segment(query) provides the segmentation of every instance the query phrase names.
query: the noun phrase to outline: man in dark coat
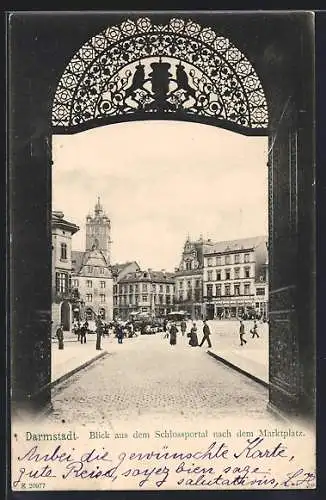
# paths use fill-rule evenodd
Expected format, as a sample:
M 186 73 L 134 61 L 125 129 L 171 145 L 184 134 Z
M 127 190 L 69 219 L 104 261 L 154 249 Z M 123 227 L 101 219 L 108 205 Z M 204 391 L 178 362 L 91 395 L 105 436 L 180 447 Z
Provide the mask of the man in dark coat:
M 251 335 L 252 333 L 252 338 L 256 337 L 259 338 L 258 331 L 257 332 L 258 327 L 257 326 L 257 322 L 255 318 L 254 323 L 253 329 L 250 330 Z
M 247 342 L 243 337 L 245 333 L 245 329 L 244 324 L 242 318 L 240 321 L 239 336 L 240 334 L 240 346 L 242 346 L 242 345 L 247 343 Z
M 200 347 L 205 343 L 203 342 L 207 341 L 209 349 L 210 347 L 211 349 L 212 345 L 210 339 L 210 335 L 211 333 L 208 325 L 206 320 L 204 320 L 203 323 L 204 324 L 203 329 L 203 338 L 200 344 Z
M 123 339 L 124 335 L 123 326 L 121 324 L 117 324 L 116 330 L 116 334 L 118 339 L 118 343 L 121 344 L 123 343 Z
M 83 325 L 82 327 L 81 325 L 80 332 L 80 340 L 81 344 L 86 343 L 86 338 L 87 330 L 86 321 Z M 88 326 L 88 323 L 87 324 Z
M 64 341 L 63 326 L 61 325 L 60 324 L 56 331 L 56 335 L 58 340 L 58 346 L 59 350 L 63 350 L 64 348 Z

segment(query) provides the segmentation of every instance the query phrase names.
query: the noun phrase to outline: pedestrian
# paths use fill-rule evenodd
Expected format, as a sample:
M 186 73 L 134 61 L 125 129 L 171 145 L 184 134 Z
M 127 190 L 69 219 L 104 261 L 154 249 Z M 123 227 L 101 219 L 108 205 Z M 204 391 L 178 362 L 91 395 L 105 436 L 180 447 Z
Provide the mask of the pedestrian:
M 123 343 L 123 338 L 124 334 L 122 325 L 118 323 L 116 329 L 116 334 L 118 339 L 118 343 L 121 344 Z
M 198 342 L 197 329 L 196 323 L 193 323 L 192 327 L 190 331 L 190 333 L 188 333 L 188 337 L 190 338 L 189 343 L 189 345 L 193 347 L 198 346 Z
M 181 326 L 180 324 L 181 328 L 182 336 L 184 336 L 187 328 L 187 324 L 185 320 L 183 319 L 181 322 Z
M 256 318 L 254 321 L 254 325 L 252 329 L 250 331 L 251 335 L 252 333 L 252 338 L 256 337 L 259 338 L 258 332 L 257 330 L 258 328 Z
M 170 345 L 176 345 L 177 339 L 177 335 L 178 331 L 177 327 L 175 323 L 172 323 L 170 330 Z
M 96 336 L 97 334 L 96 341 L 96 350 L 101 350 L 101 344 L 102 328 L 103 328 L 101 319 L 98 316 L 96 323 Z
M 60 324 L 56 331 L 56 335 L 58 340 L 58 346 L 59 350 L 63 350 L 64 348 L 64 340 L 63 325 Z
M 85 322 L 80 329 L 80 340 L 81 344 L 86 343 L 86 339 L 87 329 L 86 323 L 88 326 L 88 324 L 85 320 Z
M 242 319 L 240 319 L 240 326 L 239 330 L 240 340 L 240 346 L 244 346 L 242 345 L 247 343 L 247 342 L 243 337 L 245 334 L 245 327 Z
M 167 321 L 165 326 L 165 330 L 163 331 L 165 331 L 164 338 L 169 338 L 169 335 L 171 327 L 171 323 L 168 321 Z
M 210 339 L 210 333 L 211 335 L 210 329 L 207 323 L 207 320 L 204 320 L 203 323 L 204 324 L 203 329 L 203 338 L 200 344 L 200 348 L 204 343 L 206 340 L 208 344 L 208 346 L 210 349 L 212 346 Z

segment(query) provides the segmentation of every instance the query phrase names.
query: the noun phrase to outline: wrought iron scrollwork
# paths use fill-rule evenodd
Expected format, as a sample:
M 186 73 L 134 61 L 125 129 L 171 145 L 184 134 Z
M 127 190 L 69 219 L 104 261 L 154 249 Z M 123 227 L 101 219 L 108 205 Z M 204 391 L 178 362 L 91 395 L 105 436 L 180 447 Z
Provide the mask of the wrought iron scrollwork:
M 217 120 L 224 120 L 250 129 L 266 129 L 268 124 L 268 116 L 266 99 L 259 79 L 253 67 L 246 57 L 227 39 L 219 36 L 210 28 L 203 28 L 191 20 L 173 19 L 166 25 L 154 25 L 149 18 L 139 18 L 135 21 L 128 19 L 119 26 L 112 26 L 87 42 L 71 60 L 61 78 L 54 99 L 52 117 L 52 124 L 55 129 L 74 127 L 92 121 L 122 116 L 134 113 L 179 113 L 209 117 Z

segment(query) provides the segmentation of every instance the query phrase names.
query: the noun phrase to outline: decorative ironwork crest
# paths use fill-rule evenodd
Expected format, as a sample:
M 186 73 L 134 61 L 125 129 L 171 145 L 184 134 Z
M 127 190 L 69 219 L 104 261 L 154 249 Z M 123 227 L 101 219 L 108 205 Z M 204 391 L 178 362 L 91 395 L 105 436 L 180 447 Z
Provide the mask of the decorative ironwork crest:
M 253 67 L 246 57 L 226 38 L 219 36 L 210 28 L 200 26 L 193 21 L 174 18 L 166 25 L 154 25 L 148 17 L 132 20 L 128 19 L 117 26 L 111 26 L 85 43 L 73 57 L 64 72 L 57 87 L 52 110 L 52 124 L 55 132 L 65 133 L 129 119 L 145 119 L 151 114 L 174 114 L 185 119 L 196 116 L 201 120 L 218 126 L 223 122 L 232 123 L 236 128 L 265 133 L 268 125 L 268 113 L 266 100 L 261 83 Z

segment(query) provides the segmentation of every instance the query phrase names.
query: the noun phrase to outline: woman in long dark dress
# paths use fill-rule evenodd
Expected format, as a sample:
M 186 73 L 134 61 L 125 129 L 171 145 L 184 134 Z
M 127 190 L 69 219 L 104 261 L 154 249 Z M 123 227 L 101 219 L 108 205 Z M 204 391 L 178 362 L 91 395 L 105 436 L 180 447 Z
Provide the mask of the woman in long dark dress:
M 178 330 L 175 324 L 173 323 L 170 329 L 170 345 L 176 345 L 177 335 Z
M 194 322 L 189 335 L 190 336 L 189 345 L 193 347 L 198 345 L 197 328 L 195 323 Z

